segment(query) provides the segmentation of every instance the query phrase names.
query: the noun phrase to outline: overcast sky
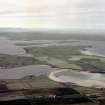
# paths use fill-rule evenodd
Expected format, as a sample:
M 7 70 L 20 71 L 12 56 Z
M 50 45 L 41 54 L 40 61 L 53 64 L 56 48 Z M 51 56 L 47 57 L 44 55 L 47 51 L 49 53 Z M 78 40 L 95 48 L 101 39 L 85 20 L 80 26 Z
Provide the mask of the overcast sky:
M 12 27 L 29 28 L 33 28 L 40 29 L 44 28 L 49 29 L 105 29 L 105 0 L 0 0 L 0 27 Z

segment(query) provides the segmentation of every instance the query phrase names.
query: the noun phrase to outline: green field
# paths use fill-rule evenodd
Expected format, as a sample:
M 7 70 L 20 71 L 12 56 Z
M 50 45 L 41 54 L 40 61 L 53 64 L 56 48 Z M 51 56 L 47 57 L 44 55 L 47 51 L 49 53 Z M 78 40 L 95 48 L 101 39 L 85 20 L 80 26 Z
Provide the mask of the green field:
M 81 69 L 81 67 L 71 62 L 69 62 L 68 58 L 73 55 L 81 55 L 80 51 L 78 50 L 83 46 L 75 47 L 55 47 L 51 46 L 53 47 L 44 47 L 38 48 L 40 47 L 34 47 L 30 48 L 30 47 L 25 48 L 26 52 L 30 54 L 34 55 L 34 58 L 40 61 L 44 62 L 49 65 L 54 65 L 55 67 L 62 68 L 70 68 L 77 69 Z
M 7 69 L 8 68 L 12 68 L 24 66 L 31 65 L 44 64 L 44 63 L 32 57 L 27 57 L 14 55 L 0 54 L 0 67 L 3 68 Z
M 58 46 L 51 46 L 47 47 L 30 47 L 24 48 L 27 53 L 31 53 L 33 55 L 38 57 L 41 56 L 48 56 L 62 59 L 66 59 L 72 55 L 81 55 L 80 49 L 85 47 L 83 46 L 76 46 L 72 47 L 60 46 L 56 47 Z
M 80 66 L 77 65 L 72 63 L 69 63 L 65 60 L 55 58 L 51 57 L 47 57 L 41 56 L 43 57 L 37 57 L 35 58 L 41 61 L 46 62 L 47 62 L 47 64 L 55 65 L 57 67 L 63 69 L 64 68 L 68 68 L 77 69 L 81 69 Z
M 27 76 L 23 78 L 15 80 L 2 80 L 0 81 L 0 85 L 5 84 L 6 85 L 8 89 L 13 90 L 28 89 L 32 89 L 32 90 L 41 88 L 44 89 L 52 88 L 61 87 L 62 85 L 49 79 L 47 76 L 43 75 L 38 76 L 34 76 L 30 75 L 32 76 Z
M 30 54 L 34 55 L 34 58 L 42 62 L 44 62 L 49 65 L 52 65 L 59 68 L 66 68 L 79 69 L 90 70 L 88 71 L 92 70 L 105 71 L 105 58 L 103 57 L 87 55 L 81 54 L 80 49 L 85 47 L 83 46 L 73 46 L 75 47 L 71 46 L 73 47 L 58 46 L 60 47 L 56 46 L 51 46 L 49 47 L 29 47 L 25 48 L 25 51 Z

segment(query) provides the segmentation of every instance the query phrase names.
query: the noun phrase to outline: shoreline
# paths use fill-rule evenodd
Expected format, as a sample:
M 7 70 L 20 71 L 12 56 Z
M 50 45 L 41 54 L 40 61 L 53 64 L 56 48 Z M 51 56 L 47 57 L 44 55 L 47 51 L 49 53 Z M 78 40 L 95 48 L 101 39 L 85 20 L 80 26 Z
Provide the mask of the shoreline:
M 64 70 L 59 70 L 51 72 L 48 76 L 49 78 L 50 79 L 56 82 L 63 83 L 71 83 L 79 86 L 88 87 L 101 88 L 105 88 L 105 85 L 103 81 L 105 80 L 104 77 L 102 81 L 101 79 L 100 81 L 100 77 L 101 78 L 105 76 L 104 74 L 92 73 L 85 72 L 81 72 L 77 73 L 76 71 L 71 70 L 71 73 L 75 73 L 70 75 L 75 75 L 73 76 L 67 76 L 65 75 L 57 76 L 58 73 L 66 72 L 70 70 L 66 69 L 62 69 Z M 84 79 L 79 78 L 78 75 L 82 77 L 84 77 Z
M 56 73 L 60 73 L 64 71 L 69 71 L 66 69 L 62 69 L 64 70 L 59 70 L 51 72 L 48 76 L 49 78 L 50 79 L 57 82 L 62 82 L 62 83 L 66 81 L 62 81 L 54 75 L 58 74 Z
M 92 52 L 87 50 L 85 51 L 81 50 L 80 52 L 83 54 L 91 56 L 94 56 L 105 57 L 105 55 L 98 54 L 96 53 L 92 53 Z

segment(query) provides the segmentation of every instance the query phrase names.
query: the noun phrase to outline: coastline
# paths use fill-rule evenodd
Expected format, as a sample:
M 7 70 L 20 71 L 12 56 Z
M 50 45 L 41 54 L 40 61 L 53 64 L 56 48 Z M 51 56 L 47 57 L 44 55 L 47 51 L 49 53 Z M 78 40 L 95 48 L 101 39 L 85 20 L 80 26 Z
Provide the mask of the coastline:
M 66 69 L 62 69 L 64 70 L 59 70 L 51 72 L 48 77 L 52 80 L 58 82 L 62 82 L 62 83 L 66 81 L 60 81 L 62 80 L 58 78 L 55 76 L 58 72 L 59 73 L 66 71 L 69 71 Z
M 68 75 L 70 76 L 62 74 L 61 76 L 57 76 L 57 74 L 64 72 L 68 72 L 70 70 L 66 69 L 62 69 L 64 70 L 59 70 L 51 72 L 48 77 L 50 77 L 48 78 L 56 82 L 63 83 L 72 83 L 79 86 L 88 87 L 92 87 L 97 88 L 102 87 L 100 88 L 105 88 L 105 86 L 104 82 L 105 78 L 102 77 L 105 77 L 105 75 L 103 74 L 94 73 L 82 72 L 78 72 L 71 70 L 70 73 L 72 74 Z M 100 78 L 103 78 L 103 80 L 100 80 Z
M 92 52 L 87 50 L 85 51 L 81 50 L 80 52 L 83 54 L 91 56 L 94 56 L 105 57 L 105 55 L 103 55 L 95 53 Z

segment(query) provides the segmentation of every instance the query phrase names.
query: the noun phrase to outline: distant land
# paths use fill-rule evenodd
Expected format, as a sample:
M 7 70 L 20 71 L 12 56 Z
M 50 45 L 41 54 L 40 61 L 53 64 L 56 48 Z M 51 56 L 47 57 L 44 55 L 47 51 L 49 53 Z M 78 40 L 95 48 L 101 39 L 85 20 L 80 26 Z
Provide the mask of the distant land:
M 60 31 L 55 30 L 51 31 L 52 30 L 47 31 L 49 30 L 41 30 L 43 31 L 31 29 L 14 28 L 13 28 L 0 28 L 0 36 L 8 37 L 9 39 L 18 40 L 71 40 L 69 39 L 74 40 L 90 40 L 101 41 L 105 41 L 105 32 L 101 31 L 103 32 L 98 31 L 96 32 L 90 30 L 89 32 L 89 30 L 85 31 L 62 31 L 58 30 Z

